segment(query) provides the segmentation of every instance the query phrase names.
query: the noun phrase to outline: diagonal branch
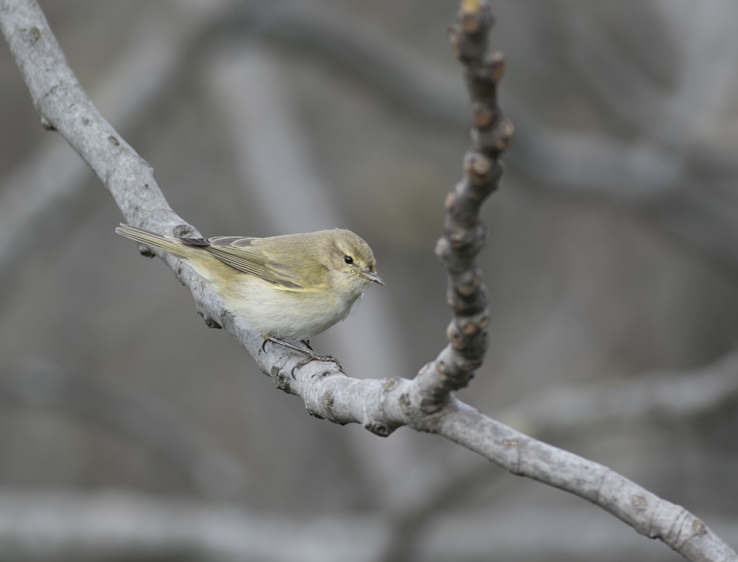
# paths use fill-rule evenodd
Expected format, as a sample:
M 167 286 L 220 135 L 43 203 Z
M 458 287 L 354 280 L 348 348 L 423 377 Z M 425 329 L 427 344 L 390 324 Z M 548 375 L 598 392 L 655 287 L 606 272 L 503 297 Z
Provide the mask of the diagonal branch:
M 223 327 L 248 349 L 263 372 L 269 374 L 278 388 L 301 397 L 309 413 L 339 424 L 360 423 L 376 434 L 386 436 L 402 425 L 444 436 L 513 472 L 570 492 L 600 506 L 648 537 L 658 538 L 691 561 L 738 561 L 738 556 L 701 521 L 683 508 L 665 501 L 605 467 L 530 438 L 482 414 L 447 394 L 450 390 L 464 385 L 484 354 L 484 292 L 473 259 L 482 242 L 481 228 L 476 215 L 482 198 L 494 188 L 501 169 L 495 160 L 510 138 L 511 128 L 502 121 L 493 98 L 501 61 L 487 51 L 486 31 L 492 19 L 485 1 L 462 0 L 460 24 L 455 29 L 457 48 L 471 84 L 476 129 L 471 153 L 466 160 L 466 176 L 447 199 L 448 217 L 439 253 L 450 273 L 454 318 L 449 335 L 452 342 L 435 363 L 425 367 L 414 381 L 403 379 L 360 380 L 349 378 L 332 363 L 314 362 L 289 375 L 302 357 L 277 345 L 260 352 L 262 340 L 228 312 L 202 280 L 172 255 L 158 254 L 193 295 L 199 311 L 212 326 Z M 198 234 L 195 229 L 172 211 L 154 180 L 152 170 L 100 115 L 77 82 L 35 0 L 1 0 L 0 5 L 0 26 L 28 87 L 43 126 L 58 131 L 94 171 L 117 202 L 127 222 L 162 233 L 181 236 Z M 467 334 L 465 321 L 474 325 Z M 445 357 L 451 360 L 444 366 L 439 364 Z
M 19 164 L 2 182 L 0 193 L 0 301 L 7 296 L 5 285 L 14 273 L 16 264 L 50 238 L 55 238 L 78 219 L 85 208 L 84 202 L 90 183 L 84 161 L 77 159 L 62 142 L 47 142 L 26 161 Z M 108 71 L 92 95 L 111 122 L 130 135 L 140 127 L 145 117 L 165 95 L 168 88 L 180 78 L 198 38 L 229 12 L 228 6 L 219 0 L 210 3 L 203 9 L 185 5 L 175 5 L 164 14 L 156 14 L 145 22 L 160 31 L 155 34 L 131 33 L 136 39 L 131 41 L 122 55 Z

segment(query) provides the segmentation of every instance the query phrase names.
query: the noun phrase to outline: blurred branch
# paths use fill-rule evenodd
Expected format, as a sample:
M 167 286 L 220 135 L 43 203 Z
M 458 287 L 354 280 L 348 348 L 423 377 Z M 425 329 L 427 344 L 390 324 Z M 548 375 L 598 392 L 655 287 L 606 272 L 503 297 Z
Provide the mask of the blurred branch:
M 166 459 L 173 468 L 187 477 L 206 493 L 234 497 L 242 491 L 246 478 L 245 472 L 239 461 L 227 452 L 219 448 L 206 436 L 158 401 L 113 387 L 101 385 L 90 377 L 69 371 L 64 372 L 54 366 L 37 359 L 23 362 L 15 367 L 3 367 L 0 371 L 0 406 L 39 408 L 56 411 L 121 434 L 158 457 Z
M 734 2 L 719 0 L 705 6 L 690 17 L 690 25 L 681 35 L 683 48 L 682 64 L 674 85 L 670 88 L 645 72 L 643 68 L 613 36 L 606 31 L 604 24 L 586 10 L 571 10 L 567 36 L 570 47 L 567 52 L 576 70 L 617 119 L 635 128 L 641 138 L 653 139 L 661 146 L 671 148 L 680 156 L 686 156 L 685 152 L 707 126 L 714 126 L 723 105 L 719 99 L 727 81 L 735 66 L 737 40 L 731 23 L 738 14 Z M 672 7 L 663 6 L 664 12 Z
M 0 549 L 8 559 L 35 562 L 71 560 L 75 562 L 137 560 L 200 560 L 214 562 L 257 560 L 272 562 L 373 562 L 382 560 L 382 550 L 387 544 L 390 522 L 379 517 L 359 515 L 286 517 L 251 511 L 222 504 L 148 497 L 117 492 L 79 493 L 46 491 L 42 492 L 0 492 Z M 601 558 L 604 551 L 609 559 L 652 559 L 659 556 L 654 544 L 641 540 L 624 528 L 611 525 L 583 504 L 579 508 L 509 507 L 502 512 L 478 510 L 466 517 L 459 514 L 439 518 L 425 531 L 419 553 L 423 561 L 488 559 L 490 552 L 503 559 L 559 559 L 588 561 Z M 735 541 L 738 537 L 735 521 L 726 520 L 718 523 L 724 534 Z
M 355 76 L 377 92 L 423 118 L 465 128 L 469 125 L 467 98 L 459 83 L 457 73 L 418 55 L 376 29 L 369 30 L 349 14 L 338 9 L 317 12 L 297 2 L 285 1 L 264 9 L 257 17 L 248 9 L 238 9 L 223 26 L 224 33 L 227 29 L 252 30 L 258 36 L 293 48 L 301 54 L 309 53 L 340 67 L 343 74 Z M 523 173 L 561 188 L 585 191 L 592 190 L 616 197 L 650 201 L 674 189 L 682 161 L 649 139 L 641 139 L 637 142 L 619 141 L 600 133 L 584 133 L 554 129 L 538 121 L 513 96 L 506 100 L 509 114 L 513 116 L 518 132 L 515 147 L 506 158 Z
M 609 111 L 618 119 L 644 133 L 651 131 L 647 138 L 673 142 L 678 139 L 665 137 L 662 130 L 657 132 L 657 125 L 665 125 L 669 99 L 668 91 L 650 77 L 621 44 L 614 40 L 604 27 L 604 21 L 597 21 L 596 17 L 585 9 L 568 11 L 564 20 L 566 24 L 566 53 L 576 73 L 583 78 L 586 84 L 598 97 Z
M 247 8 L 236 9 L 230 18 L 223 22 L 222 31 L 232 30 L 241 35 L 244 28 L 252 30 L 256 36 L 310 55 L 339 66 L 344 74 L 360 78 L 375 90 L 413 112 L 431 120 L 451 123 L 464 128 L 468 127 L 468 101 L 457 74 L 413 53 L 375 28 L 367 27 L 366 22 L 357 18 L 337 4 L 329 10 L 314 10 L 306 3 L 293 0 L 267 3 L 258 14 Z
M 692 145 L 687 152 L 667 134 L 651 134 L 642 123 L 638 130 L 642 133 L 637 139 L 620 139 L 602 133 L 567 131 L 550 127 L 536 118 L 532 112 L 511 96 L 506 101 L 507 113 L 513 117 L 518 133 L 515 146 L 506 158 L 521 173 L 538 181 L 545 187 L 568 193 L 602 195 L 645 212 L 646 217 L 682 241 L 738 271 L 738 205 L 732 187 L 738 171 L 733 153 L 721 157 L 719 177 L 715 177 L 716 164 L 712 156 Z M 289 45 L 301 53 L 311 53 L 340 66 L 343 72 L 357 77 L 374 90 L 424 118 L 445 122 L 453 126 L 468 126 L 468 105 L 455 73 L 427 60 L 380 33 L 369 33 L 347 14 L 318 14 L 295 2 L 282 2 L 271 7 L 257 17 L 248 10 L 236 11 L 226 27 L 253 29 L 259 36 Z M 646 84 L 642 75 L 638 74 L 628 96 L 615 101 L 631 100 L 627 113 L 631 118 L 641 104 L 665 103 L 673 111 L 684 111 L 682 100 L 670 102 L 667 97 Z M 638 72 L 625 57 L 612 56 L 620 50 L 608 50 L 607 65 L 597 64 L 597 74 L 621 72 L 618 93 L 632 85 L 623 78 Z M 695 87 L 701 99 L 705 99 L 703 83 L 697 78 L 703 76 L 704 61 L 697 60 L 693 54 L 693 72 L 685 75 L 684 100 L 695 98 Z M 722 81 L 727 53 L 722 53 L 715 64 L 705 70 L 714 81 Z M 680 118 L 663 126 L 694 123 Z M 605 51 L 610 45 L 602 45 L 603 38 L 598 36 L 598 48 Z M 648 112 L 650 120 L 664 111 Z M 608 67 L 611 62 L 618 70 Z
M 417 554 L 420 549 L 420 538 L 425 533 L 441 518 L 466 499 L 469 494 L 478 492 L 480 483 L 490 479 L 491 475 L 488 465 L 476 465 L 446 479 L 438 488 L 427 493 L 422 500 L 415 505 L 410 506 L 402 513 L 397 516 L 391 517 L 390 534 L 386 544 L 386 548 L 381 557 L 381 562 L 411 562 L 419 558 Z M 488 550 L 497 552 L 497 548 L 493 547 Z
M 401 425 L 443 436 L 479 454 L 514 473 L 532 478 L 578 495 L 607 510 L 646 536 L 658 538 L 690 560 L 738 560 L 738 556 L 696 517 L 684 509 L 663 500 L 606 467 L 522 435 L 451 397 L 441 409 L 428 414 L 421 407 L 429 389 L 434 400 L 440 396 L 435 387 L 403 379 L 359 380 L 346 377 L 334 364 L 314 362 L 297 371 L 295 379 L 289 374 L 303 357 L 277 345 L 260 354 L 262 340 L 225 309 L 212 292 L 194 273 L 171 255 L 160 254 L 161 259 L 172 269 L 178 279 L 190 289 L 200 312 L 210 324 L 224 327 L 242 343 L 279 388 L 302 397 L 309 412 L 337 423 L 360 423 L 376 434 L 387 435 Z M 109 191 L 129 223 L 163 233 L 178 236 L 194 236 L 199 233 L 171 210 L 153 178 L 152 170 L 100 115 L 73 75 L 38 5 L 32 0 L 3 0 L 0 6 L 0 25 L 30 92 L 43 125 L 57 130 L 90 166 Z M 445 225 L 450 247 L 463 248 L 478 238 L 468 238 L 465 229 L 455 230 L 454 219 L 465 227 L 466 198 L 474 191 L 452 195 L 447 206 L 453 211 L 458 200 L 460 214 Z M 485 4 L 472 0 L 463 0 L 459 32 L 474 36 L 491 17 Z M 483 104 L 474 108 L 475 121 L 480 129 L 478 141 L 502 148 L 500 132 L 487 136 L 483 131 L 489 107 Z M 482 58 L 485 63 L 470 77 L 474 87 L 487 88 L 494 81 L 493 59 Z M 466 165 L 469 184 L 494 171 L 492 166 L 476 166 L 485 160 L 469 158 Z M 462 60 L 474 57 L 479 41 L 462 39 L 458 43 Z M 454 274 L 454 258 L 452 253 L 445 256 Z M 471 283 L 472 295 L 479 290 L 479 283 Z
M 644 375 L 628 382 L 547 389 L 543 394 L 524 400 L 499 415 L 500 419 L 529 434 L 538 435 L 583 428 L 611 421 L 626 421 L 645 417 L 670 420 L 707 414 L 738 398 L 738 352 L 733 352 L 706 367 L 691 372 L 679 373 L 656 372 Z
M 572 132 L 553 129 L 534 122 L 529 116 L 521 129 L 526 133 L 530 133 L 515 161 L 521 171 L 546 185 L 561 191 L 576 194 L 595 194 L 638 205 L 657 205 L 666 198 L 671 197 L 677 188 L 683 169 L 682 159 L 651 142 L 640 138 L 637 142 L 621 140 L 600 133 L 588 132 Z
M 224 5 L 207 3 L 208 9 L 173 11 L 184 22 L 160 27 L 156 33 L 143 33 L 144 41 L 135 41 L 123 59 L 118 63 L 96 97 L 103 112 L 130 133 L 181 72 L 185 61 L 192 60 L 194 53 L 228 32 L 243 37 L 250 33 L 313 54 L 340 66 L 342 70 L 359 78 L 375 90 L 420 116 L 460 127 L 468 126 L 468 105 L 455 73 L 428 61 L 374 30 L 370 33 L 347 13 L 319 13 L 298 2 L 248 2 Z M 648 217 L 679 238 L 738 270 L 738 205 L 729 186 L 738 172 L 730 153 L 716 163 L 703 151 L 675 152 L 647 135 L 634 142 L 594 132 L 565 131 L 545 126 L 512 97 L 506 102 L 520 134 L 507 159 L 522 173 L 553 189 L 578 194 L 599 194 L 646 210 Z M 59 145 L 49 143 L 11 174 L 0 194 L 0 282 L 12 272 L 14 263 L 48 237 L 73 224 L 83 202 L 85 166 Z M 636 92 L 629 114 L 645 99 Z M 609 64 L 620 64 L 621 58 L 608 56 Z M 713 69 L 718 81 L 723 64 Z M 128 79 L 134 71 L 138 80 Z M 619 86 L 630 86 L 621 80 Z
M 384 541 L 386 530 L 380 522 L 368 517 L 323 517 L 311 515 L 302 519 L 270 516 L 262 512 L 254 513 L 226 505 L 200 504 L 191 501 L 155 499 L 120 493 L 81 494 L 53 492 L 17 493 L 0 492 L 0 550 L 11 559 L 34 561 L 169 560 L 246 561 L 293 562 L 297 560 L 309 562 L 372 562 Z

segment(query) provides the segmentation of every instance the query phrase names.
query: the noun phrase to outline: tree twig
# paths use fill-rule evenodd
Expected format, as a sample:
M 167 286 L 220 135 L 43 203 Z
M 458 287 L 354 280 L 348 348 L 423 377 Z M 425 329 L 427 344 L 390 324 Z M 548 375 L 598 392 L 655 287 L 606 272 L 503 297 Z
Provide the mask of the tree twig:
M 450 37 L 456 56 L 466 66 L 466 81 L 472 101 L 473 122 L 471 147 L 464 159 L 464 177 L 445 198 L 446 216 L 443 236 L 436 245 L 436 253 L 449 274 L 447 298 L 454 317 L 446 330 L 450 343 L 435 360 L 424 367 L 414 380 L 423 396 L 420 407 L 426 412 L 431 413 L 443 407 L 450 392 L 466 386 L 472 376 L 472 371 L 481 365 L 487 344 L 486 330 L 489 312 L 486 307 L 486 290 L 475 257 L 484 245 L 486 228 L 479 218 L 481 206 L 487 197 L 497 188 L 502 172 L 498 157 L 511 143 L 513 131 L 512 125 L 504 119 L 497 103 L 497 84 L 503 76 L 504 59 L 501 53 L 489 47 L 487 38 L 494 19 L 485 3 L 463 1 L 458 23 L 451 28 Z
M 454 303 L 456 318 L 467 316 L 474 328 L 467 335 L 459 322 L 460 337 L 442 357 L 466 360 L 454 365 L 451 381 L 434 381 L 435 371 L 426 370 L 416 381 L 403 379 L 359 380 L 348 378 L 334 364 L 314 362 L 290 374 L 302 357 L 277 345 L 261 351 L 262 340 L 228 312 L 202 280 L 172 255 L 160 255 L 181 282 L 191 289 L 199 311 L 210 324 L 224 327 L 243 344 L 279 388 L 301 397 L 310 413 L 337 423 L 361 423 L 373 433 L 385 436 L 401 425 L 439 434 L 474 451 L 514 473 L 532 478 L 578 495 L 607 510 L 644 535 L 661 540 L 691 561 L 737 561 L 738 556 L 701 521 L 684 509 L 663 500 L 608 468 L 535 440 L 502 425 L 446 394 L 479 363 L 484 346 L 481 280 L 470 266 L 481 237 L 474 213 L 479 204 L 474 188 L 479 185 L 481 194 L 495 186 L 499 170 L 494 157 L 506 145 L 503 122 L 490 104 L 482 103 L 473 107 L 480 152 L 466 159 L 466 177 L 450 197 L 446 236 L 451 251 L 455 245 L 467 255 L 439 249 L 449 268 L 453 289 L 461 297 L 459 307 Z M 109 191 L 129 223 L 166 234 L 195 236 L 198 232 L 172 211 L 156 184 L 151 169 L 99 114 L 74 77 L 41 11 L 34 0 L 3 0 L 0 6 L 0 25 L 30 92 L 43 126 L 57 130 L 90 166 Z M 494 99 L 487 90 L 497 80 L 483 73 L 496 68 L 494 60 L 485 59 L 486 38 L 479 35 L 491 18 L 485 1 L 463 0 L 457 43 L 462 61 L 471 61 L 469 77 L 477 100 Z

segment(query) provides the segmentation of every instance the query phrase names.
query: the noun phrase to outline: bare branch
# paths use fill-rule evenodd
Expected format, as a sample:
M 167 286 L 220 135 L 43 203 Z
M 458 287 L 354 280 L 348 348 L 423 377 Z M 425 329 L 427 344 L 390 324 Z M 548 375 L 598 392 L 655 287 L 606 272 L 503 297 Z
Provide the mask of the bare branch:
M 17 166 L 4 182 L 0 195 L 0 286 L 14 271 L 14 265 L 43 241 L 47 241 L 72 224 L 86 208 L 83 200 L 86 192 L 88 172 L 85 162 L 75 157 L 63 143 L 54 138 L 45 143 L 26 161 Z M 224 17 L 223 1 L 208 2 L 204 8 L 187 4 L 174 6 L 146 23 L 157 29 L 157 33 L 142 34 L 135 33 L 136 38 L 92 94 L 111 123 L 129 134 L 143 122 L 142 118 L 183 71 L 191 45 L 211 26 Z M 165 17 L 168 25 L 163 25 Z
M 541 481 L 584 498 L 606 510 L 631 526 L 640 534 L 661 540 L 689 560 L 701 561 L 710 560 L 730 561 L 738 560 L 738 555 L 724 543 L 699 519 L 682 507 L 669 503 L 606 467 L 528 437 L 481 414 L 468 406 L 460 405 L 455 413 L 443 418 L 437 432 L 517 474 Z
M 690 560 L 736 561 L 738 556 L 693 514 L 661 499 L 605 467 L 522 435 L 449 396 L 447 391 L 465 383 L 471 370 L 478 365 L 484 350 L 483 321 L 485 313 L 481 280 L 472 264 L 482 238 L 476 215 L 481 199 L 495 187 L 500 168 L 495 159 L 510 139 L 511 128 L 501 119 L 494 103 L 494 86 L 499 68 L 496 55 L 486 58 L 486 28 L 491 18 L 485 2 L 463 0 L 458 43 L 460 58 L 469 64 L 469 77 L 475 102 L 474 115 L 477 132 L 473 152 L 466 160 L 466 176 L 448 199 L 449 215 L 440 252 L 450 272 L 455 317 L 451 338 L 454 344 L 442 352 L 440 359 L 450 359 L 446 381 L 437 376 L 438 370 L 426 368 L 414 382 L 405 379 L 359 380 L 346 377 L 334 364 L 314 362 L 297 371 L 294 379 L 290 373 L 302 357 L 277 345 L 260 354 L 262 340 L 226 310 L 202 280 L 171 255 L 160 255 L 181 282 L 190 288 L 200 313 L 212 324 L 224 327 L 243 344 L 279 388 L 301 397 L 310 413 L 337 423 L 360 423 L 377 435 L 388 435 L 400 425 L 437 433 L 476 452 L 516 474 L 530 477 L 587 499 L 634 527 L 640 534 L 659 539 Z M 23 75 L 43 125 L 58 130 L 103 181 L 129 223 L 166 234 L 193 235 L 197 231 L 172 211 L 154 180 L 151 169 L 99 114 L 76 80 L 35 0 L 4 0 L 0 5 L 0 25 Z
M 513 131 L 512 125 L 504 119 L 497 104 L 496 87 L 503 74 L 504 62 L 502 54 L 488 46 L 487 38 L 493 19 L 486 2 L 463 2 L 458 22 L 451 30 L 450 35 L 456 56 L 465 65 L 467 85 L 472 99 L 473 122 L 472 145 L 464 160 L 464 177 L 448 195 L 445 202 L 447 212 L 444 228 L 444 236 L 437 242 L 436 253 L 449 274 L 447 298 L 453 310 L 453 319 L 446 332 L 450 343 L 433 362 L 425 366 L 415 379 L 423 398 L 421 404 L 423 411 L 431 413 L 443 407 L 450 391 L 467 386 L 473 371 L 481 365 L 487 344 L 486 329 L 489 315 L 486 305 L 486 291 L 475 258 L 484 244 L 486 228 L 479 220 L 480 208 L 486 198 L 497 188 L 502 172 L 498 157 L 511 143 Z

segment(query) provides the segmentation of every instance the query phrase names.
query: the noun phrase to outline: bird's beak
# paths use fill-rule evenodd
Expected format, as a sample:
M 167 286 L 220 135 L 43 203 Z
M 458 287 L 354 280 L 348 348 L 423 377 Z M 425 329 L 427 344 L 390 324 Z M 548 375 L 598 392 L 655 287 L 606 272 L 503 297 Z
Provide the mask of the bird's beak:
M 373 282 L 377 283 L 380 285 L 384 286 L 385 284 L 381 278 L 375 273 L 365 271 L 363 274 L 366 278 Z

